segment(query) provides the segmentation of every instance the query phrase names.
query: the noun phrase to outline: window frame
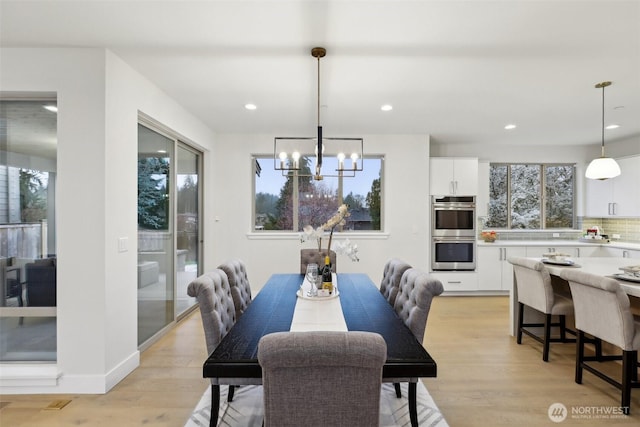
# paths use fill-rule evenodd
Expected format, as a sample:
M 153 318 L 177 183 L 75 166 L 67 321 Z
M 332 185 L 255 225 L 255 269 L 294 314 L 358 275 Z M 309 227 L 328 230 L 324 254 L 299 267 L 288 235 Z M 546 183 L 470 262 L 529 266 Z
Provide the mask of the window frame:
M 577 196 L 576 192 L 577 184 L 577 167 L 575 163 L 564 163 L 560 162 L 556 163 L 518 162 L 489 162 L 489 179 L 491 179 L 491 168 L 495 166 L 507 166 L 507 172 L 506 176 L 507 180 L 507 224 L 504 228 L 487 225 L 488 228 L 494 228 L 498 230 L 511 231 L 538 231 L 561 230 L 577 230 Z M 534 166 L 538 166 L 540 171 L 540 228 L 512 228 L 512 211 L 511 202 L 512 198 L 511 169 L 512 165 Z M 572 217 L 571 219 L 572 227 L 557 227 L 559 228 L 546 227 L 547 217 L 547 212 L 546 203 L 547 197 L 546 184 L 547 180 L 545 172 L 547 167 L 553 167 L 556 166 L 569 166 L 573 168 L 572 191 Z M 490 216 L 488 211 L 485 223 L 489 221 Z M 492 200 L 490 192 L 488 199 L 490 205 Z
M 259 154 L 253 153 L 250 155 L 251 185 L 251 211 L 249 229 L 247 235 L 259 239 L 264 237 L 275 238 L 282 238 L 287 239 L 291 237 L 298 238 L 300 231 L 290 230 L 258 230 L 255 228 L 256 220 L 256 181 L 255 177 L 257 160 L 263 159 L 269 161 L 273 160 L 273 154 Z M 365 154 L 362 159 L 375 159 L 380 161 L 380 230 L 353 230 L 341 231 L 335 230 L 334 235 L 356 236 L 360 237 L 367 236 L 389 236 L 385 229 L 385 216 L 384 211 L 385 201 L 385 192 L 384 188 L 385 174 L 385 155 L 381 154 Z M 293 182 L 294 224 L 294 228 L 298 223 L 298 213 L 295 209 L 295 206 L 299 206 L 298 188 L 299 184 L 298 179 Z M 342 203 L 344 196 L 342 193 L 339 198 L 339 203 Z M 345 177 L 341 179 L 355 179 L 352 177 Z M 357 179 L 358 173 L 355 174 Z

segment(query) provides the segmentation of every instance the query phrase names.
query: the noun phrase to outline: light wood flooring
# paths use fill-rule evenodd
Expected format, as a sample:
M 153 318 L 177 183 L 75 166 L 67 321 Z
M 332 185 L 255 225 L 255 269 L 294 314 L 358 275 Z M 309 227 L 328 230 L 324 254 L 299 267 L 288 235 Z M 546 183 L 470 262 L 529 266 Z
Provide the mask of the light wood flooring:
M 640 388 L 632 391 L 632 416 L 608 419 L 592 415 L 591 419 L 585 418 L 584 411 L 602 411 L 619 405 L 620 391 L 585 371 L 583 385 L 574 383 L 574 344 L 552 344 L 549 363 L 542 362 L 540 344 L 525 336 L 521 346 L 508 333 L 508 297 L 437 297 L 432 306 L 426 331 L 425 346 L 438 364 L 438 378 L 423 380 L 450 426 L 546 426 L 550 425 L 609 426 L 640 424 Z M 105 395 L 58 395 L 0 396 L 0 423 L 1 427 L 46 426 L 161 426 L 182 427 L 209 383 L 200 377 L 206 352 L 199 311 L 179 323 L 177 327 L 142 354 L 140 367 Z M 569 417 L 561 423 L 552 423 L 547 414 L 549 406 L 554 403 L 563 403 L 569 411 Z M 45 409 L 53 402 L 67 399 L 72 401 L 61 410 Z M 582 418 L 571 417 L 571 410 L 582 411 Z

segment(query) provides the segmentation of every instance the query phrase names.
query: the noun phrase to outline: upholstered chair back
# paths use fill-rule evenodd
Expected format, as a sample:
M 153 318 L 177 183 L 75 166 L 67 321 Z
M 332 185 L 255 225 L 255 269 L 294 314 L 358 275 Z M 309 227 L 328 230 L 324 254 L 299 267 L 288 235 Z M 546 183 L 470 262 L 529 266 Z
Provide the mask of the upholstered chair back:
M 280 332 L 262 336 L 258 346 L 258 360 L 262 368 L 264 411 L 264 427 L 337 426 L 371 427 L 379 425 L 379 416 L 382 369 L 387 357 L 386 343 L 379 334 L 368 332 Z
M 316 249 L 300 249 L 300 274 L 306 274 L 306 270 L 307 264 L 312 263 L 316 263 L 321 269 L 324 265 L 325 259 L 327 253 L 326 249 L 319 251 Z M 332 270 L 335 274 L 336 270 L 336 263 L 337 259 L 335 251 L 331 250 L 329 255 L 332 266 Z
M 569 282 L 574 305 L 575 325 L 577 329 L 615 345 L 626 351 L 632 351 L 640 348 L 640 334 L 635 328 L 633 315 L 631 311 L 629 297 L 615 280 L 573 269 L 563 269 L 560 276 Z
M 441 294 L 444 289 L 441 282 L 420 269 L 414 268 L 409 268 L 403 274 L 400 281 L 399 291 L 394 306 L 395 311 L 404 322 L 411 330 L 418 341 L 422 343 L 424 336 L 428 316 L 433 298 Z
M 251 303 L 252 299 L 251 287 L 248 278 L 245 263 L 239 259 L 233 259 L 227 261 L 219 266 L 218 268 L 224 271 L 228 278 L 231 291 L 231 295 L 234 303 L 237 321 L 240 317 Z
M 550 313 L 554 303 L 554 295 L 550 274 L 544 264 L 541 262 L 526 258 L 518 257 L 511 257 L 507 260 L 512 264 L 517 284 L 518 301 L 543 313 Z
M 380 291 L 390 304 L 394 306 L 399 289 L 401 278 L 405 271 L 412 267 L 407 263 L 397 258 L 393 258 L 388 260 L 384 267 L 383 276 L 380 286 Z
M 196 298 L 199 304 L 203 326 L 204 328 L 208 354 L 212 353 L 223 338 L 235 323 L 235 310 L 227 277 L 224 271 L 217 269 L 198 277 L 189 284 L 187 290 L 188 295 Z

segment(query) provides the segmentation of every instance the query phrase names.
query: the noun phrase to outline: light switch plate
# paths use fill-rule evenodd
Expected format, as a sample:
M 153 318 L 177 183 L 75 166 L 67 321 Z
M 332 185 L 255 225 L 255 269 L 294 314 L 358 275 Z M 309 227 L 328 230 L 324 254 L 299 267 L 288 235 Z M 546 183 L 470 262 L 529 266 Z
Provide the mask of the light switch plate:
M 118 238 L 118 252 L 127 252 L 128 250 L 128 237 L 122 237 Z

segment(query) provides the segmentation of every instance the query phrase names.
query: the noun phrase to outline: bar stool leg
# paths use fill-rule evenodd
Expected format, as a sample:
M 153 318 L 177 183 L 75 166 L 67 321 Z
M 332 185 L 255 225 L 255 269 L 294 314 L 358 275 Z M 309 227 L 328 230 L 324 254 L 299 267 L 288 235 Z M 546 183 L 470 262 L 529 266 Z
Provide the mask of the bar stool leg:
M 582 366 L 584 355 L 584 332 L 580 330 L 576 330 L 576 356 L 575 379 L 575 383 L 582 384 L 582 375 L 583 371 Z
M 519 303 L 518 314 L 517 336 L 517 344 L 521 344 L 522 340 L 522 329 L 523 321 L 524 309 L 524 305 L 523 303 Z
M 551 327 L 551 314 L 546 314 L 545 317 L 544 329 L 543 346 L 543 361 L 548 362 L 549 356 L 550 339 Z

